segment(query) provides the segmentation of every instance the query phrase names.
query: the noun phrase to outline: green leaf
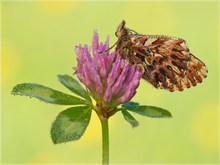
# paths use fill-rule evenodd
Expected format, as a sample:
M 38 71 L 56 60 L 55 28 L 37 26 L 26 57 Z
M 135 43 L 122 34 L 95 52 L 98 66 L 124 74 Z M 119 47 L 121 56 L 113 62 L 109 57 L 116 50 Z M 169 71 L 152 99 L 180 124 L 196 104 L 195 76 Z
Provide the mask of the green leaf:
M 71 91 L 76 94 L 86 99 L 87 101 L 88 99 L 91 103 L 91 99 L 87 91 L 81 86 L 79 82 L 72 78 L 71 76 L 67 75 L 58 75 L 58 78 L 61 83 Z
M 172 116 L 170 112 L 162 108 L 157 107 L 153 106 L 148 106 L 140 105 L 137 103 L 131 102 L 127 102 L 129 103 L 125 103 L 122 105 L 122 109 L 125 109 L 136 113 L 141 115 L 150 117 L 155 118 L 167 118 L 172 117 Z
M 139 107 L 139 103 L 135 102 L 125 102 L 127 103 L 123 103 L 122 106 L 123 107 L 127 109 L 130 109 L 128 108 L 132 109 L 137 107 L 138 105 Z
M 11 93 L 15 95 L 27 96 L 34 97 L 45 102 L 50 103 L 64 105 L 79 105 L 86 104 L 86 101 L 74 96 L 69 95 L 53 89 L 41 85 L 30 83 L 22 83 L 24 84 L 19 84 L 14 87 Z
M 90 107 L 86 106 L 81 106 L 77 107 L 72 107 L 65 110 L 58 114 L 58 115 L 55 121 L 53 122 L 51 130 L 51 136 L 54 144 L 62 143 L 72 141 L 77 140 L 82 136 L 86 129 L 90 121 L 91 114 L 92 110 Z
M 124 118 L 132 127 L 133 128 L 138 126 L 139 124 L 139 122 L 128 112 L 124 109 L 122 109 L 122 113 L 124 117 Z

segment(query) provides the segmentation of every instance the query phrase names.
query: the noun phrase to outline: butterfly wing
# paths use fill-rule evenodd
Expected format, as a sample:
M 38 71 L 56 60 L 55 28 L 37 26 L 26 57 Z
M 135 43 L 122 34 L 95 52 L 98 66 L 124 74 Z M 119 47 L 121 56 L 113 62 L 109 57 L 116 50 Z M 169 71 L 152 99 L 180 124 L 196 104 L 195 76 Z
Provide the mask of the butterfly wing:
M 130 38 L 130 42 L 126 45 L 128 45 L 128 57 L 127 57 L 131 64 L 140 65 L 143 70 L 143 75 L 142 77 L 152 84 L 154 87 L 164 89 L 171 91 L 177 90 L 181 91 L 185 88 L 189 88 L 192 86 L 196 86 L 197 83 L 201 83 L 203 79 L 207 76 L 207 69 L 204 63 L 189 52 L 189 50 L 184 40 L 182 39 L 163 36 L 134 35 Z

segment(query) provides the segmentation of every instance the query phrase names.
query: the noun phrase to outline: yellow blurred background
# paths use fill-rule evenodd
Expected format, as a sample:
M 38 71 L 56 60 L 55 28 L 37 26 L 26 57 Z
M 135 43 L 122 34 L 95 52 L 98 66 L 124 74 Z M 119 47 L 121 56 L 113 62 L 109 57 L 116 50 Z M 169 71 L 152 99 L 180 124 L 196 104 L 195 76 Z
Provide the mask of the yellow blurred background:
M 143 80 L 133 101 L 141 102 L 141 104 L 158 106 L 169 110 L 174 117 L 170 119 L 152 119 L 134 115 L 140 123 L 139 127 L 132 129 L 119 112 L 110 119 L 110 162 L 115 163 L 214 163 L 218 163 L 218 133 L 219 129 L 218 124 L 219 120 L 218 115 L 218 34 L 218 1 L 136 1 L 110 1 L 106 2 L 96 1 L 68 1 L 64 2 L 24 1 L 2 1 L 1 5 L 2 9 L 2 23 L 1 64 L 2 72 L 1 76 L 2 110 L 1 116 L 2 142 L 1 148 L 2 154 L 2 163 L 101 163 L 101 127 L 97 117 L 93 112 L 90 125 L 81 139 L 77 141 L 64 144 L 54 145 L 50 138 L 50 130 L 51 124 L 59 112 L 68 107 L 46 104 L 37 100 L 24 97 L 13 96 L 9 93 L 16 84 L 26 82 L 38 83 L 69 93 L 71 93 L 57 81 L 57 74 L 73 74 L 73 68 L 76 64 L 76 56 L 74 50 L 75 44 L 91 44 L 91 39 L 96 28 L 103 42 L 106 36 L 110 35 L 110 45 L 114 44 L 117 39 L 114 35 L 117 26 L 123 19 L 127 21 L 127 26 L 142 34 L 161 34 L 179 37 L 185 39 L 192 53 L 203 61 L 207 65 L 209 72 L 204 82 L 196 87 L 180 92 L 171 93 L 166 91 L 156 89 Z

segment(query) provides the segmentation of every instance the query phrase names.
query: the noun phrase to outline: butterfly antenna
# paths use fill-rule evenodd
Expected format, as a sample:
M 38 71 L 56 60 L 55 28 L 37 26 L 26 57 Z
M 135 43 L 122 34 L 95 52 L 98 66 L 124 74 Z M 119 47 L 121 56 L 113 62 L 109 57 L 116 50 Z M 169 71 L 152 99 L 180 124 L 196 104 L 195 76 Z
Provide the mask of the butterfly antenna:
M 99 52 L 99 53 L 106 52 L 110 50 L 116 45 L 117 45 L 118 41 L 114 43 L 111 47 L 104 51 Z
M 131 29 L 128 29 L 129 31 L 133 33 L 137 34 L 139 33 Z

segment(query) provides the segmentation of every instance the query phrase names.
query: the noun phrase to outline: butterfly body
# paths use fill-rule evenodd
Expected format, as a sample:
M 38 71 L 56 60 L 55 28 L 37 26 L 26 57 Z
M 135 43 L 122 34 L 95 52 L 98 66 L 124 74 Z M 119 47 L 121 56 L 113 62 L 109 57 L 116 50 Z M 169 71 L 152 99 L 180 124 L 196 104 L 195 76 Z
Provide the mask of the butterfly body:
M 204 63 L 190 53 L 185 41 L 185 40 L 179 38 L 163 36 L 155 35 L 145 35 L 139 34 L 125 27 L 125 21 L 122 21 L 117 30 L 115 34 L 118 38 L 116 50 L 118 50 L 120 55 L 125 59 L 131 64 L 139 67 L 143 74 L 142 77 L 154 86 L 154 87 L 168 90 L 172 92 L 173 91 L 177 90 L 181 91 L 185 88 L 189 88 L 192 86 L 196 86 L 197 83 L 201 83 L 203 79 L 207 76 L 207 69 Z

